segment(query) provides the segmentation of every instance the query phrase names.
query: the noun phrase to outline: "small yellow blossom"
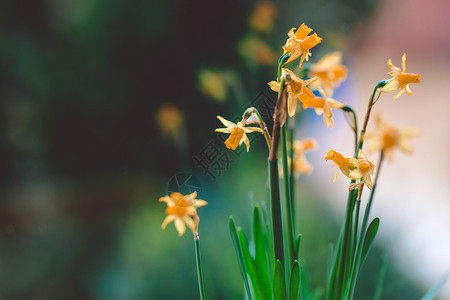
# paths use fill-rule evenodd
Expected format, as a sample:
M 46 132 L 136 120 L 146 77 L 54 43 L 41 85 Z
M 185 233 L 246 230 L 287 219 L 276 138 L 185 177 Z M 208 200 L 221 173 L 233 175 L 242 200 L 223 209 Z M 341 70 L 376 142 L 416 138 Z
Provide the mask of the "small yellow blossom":
M 267 43 L 260 39 L 256 37 L 248 37 L 241 41 L 238 47 L 238 51 L 241 55 L 258 63 L 262 65 L 272 65 L 276 61 L 276 57 L 274 52 Z
M 348 177 L 350 176 L 350 172 L 356 168 L 355 164 L 354 163 L 354 158 L 347 156 L 345 156 L 333 150 L 329 150 L 324 160 L 331 160 L 335 163 L 331 167 L 338 166 L 339 169 L 336 172 L 333 182 L 337 179 L 339 171 L 340 170 L 344 175 Z
M 297 109 L 298 104 L 297 99 L 303 103 L 308 103 L 315 98 L 313 92 L 306 86 L 318 79 L 316 78 L 312 78 L 308 80 L 303 80 L 296 76 L 291 70 L 283 68 L 282 70 L 283 74 L 290 74 L 291 79 L 287 87 L 288 95 L 288 113 L 290 117 L 294 116 Z M 274 81 L 267 83 L 273 91 L 279 92 L 280 86 L 280 82 Z
M 406 94 L 410 96 L 414 93 L 410 90 L 409 83 L 420 83 L 421 74 L 406 73 L 406 54 L 403 54 L 402 59 L 402 70 L 392 64 L 391 59 L 388 60 L 387 64 L 390 70 L 389 74 L 394 78 L 382 88 L 380 92 L 393 92 L 399 89 L 401 90 L 395 95 L 394 99 L 398 98 L 401 95 L 406 92 Z
M 309 162 L 307 161 L 305 156 L 306 152 L 317 149 L 317 143 L 315 139 L 309 138 L 311 139 L 306 139 L 301 141 L 299 140 L 295 140 L 293 145 L 294 163 L 293 167 L 295 171 L 299 173 L 308 174 L 312 172 L 313 168 Z
M 331 98 L 327 96 L 319 90 L 323 97 L 316 97 L 308 102 L 303 102 L 303 108 L 314 108 L 317 115 L 323 114 L 324 124 L 325 122 L 326 127 L 332 128 L 334 123 L 333 118 L 333 114 L 332 109 L 337 109 L 341 108 L 345 106 L 345 104 Z
M 258 31 L 267 33 L 272 30 L 274 21 L 277 15 L 277 9 L 275 5 L 271 2 L 267 1 L 260 1 L 256 6 L 251 15 L 249 19 L 249 23 L 250 27 Z
M 336 52 L 330 53 L 321 58 L 316 64 L 312 64 L 310 70 L 310 76 L 317 76 L 318 80 L 311 86 L 319 86 L 325 91 L 326 95 L 331 96 L 333 93 L 333 89 L 338 86 L 342 81 L 346 79 L 347 73 L 347 69 L 342 63 L 342 53 L 338 51 Z
M 412 154 L 412 149 L 409 143 L 409 138 L 415 137 L 419 135 L 419 131 L 415 129 L 400 129 L 388 123 L 383 120 L 380 114 L 378 114 L 375 119 L 375 131 L 366 133 L 366 137 L 369 143 L 369 150 L 374 151 L 372 150 L 384 151 L 388 159 L 392 159 L 392 155 L 393 149 L 398 147 L 403 151 L 408 154 Z
M 203 69 L 199 71 L 198 76 L 200 87 L 201 92 L 205 95 L 209 97 L 218 102 L 223 102 L 226 100 L 227 92 L 228 81 L 226 73 L 221 71 L 215 71 L 208 69 Z
M 259 132 L 263 133 L 263 129 L 256 127 L 245 127 L 245 119 L 244 119 L 236 124 L 225 119 L 220 116 L 216 116 L 227 128 L 219 128 L 215 130 L 216 132 L 231 133 L 229 137 L 225 142 L 226 147 L 230 149 L 234 150 L 243 143 L 245 143 L 248 153 L 250 146 L 250 142 L 246 134 L 253 132 Z
M 176 192 L 169 195 L 171 196 L 165 196 L 160 198 L 158 202 L 164 202 L 167 204 L 166 213 L 166 217 L 163 222 L 161 228 L 164 229 L 170 223 L 174 220 L 175 227 L 181 237 L 185 233 L 186 225 L 190 228 L 195 236 L 197 236 L 198 226 L 200 219 L 197 214 L 196 208 L 204 206 L 208 204 L 205 200 L 196 199 L 197 195 L 197 192 L 184 196 L 180 193 Z
M 375 167 L 374 162 L 368 159 L 365 155 L 361 149 L 359 149 L 357 159 L 352 159 L 354 164 L 356 167 L 356 169 L 352 170 L 349 175 L 350 178 L 356 180 L 363 178 L 364 182 L 369 189 L 372 189 L 372 181 L 370 175 L 374 174 Z
M 308 61 L 311 54 L 309 50 L 321 42 L 322 38 L 318 37 L 316 33 L 309 36 L 307 35 L 313 30 L 304 24 L 302 24 L 294 34 L 295 28 L 291 29 L 288 34 L 289 37 L 284 46 L 282 47 L 284 51 L 283 54 L 290 53 L 290 56 L 286 63 L 288 63 L 300 57 L 299 67 L 300 65 L 300 68 L 304 60 Z

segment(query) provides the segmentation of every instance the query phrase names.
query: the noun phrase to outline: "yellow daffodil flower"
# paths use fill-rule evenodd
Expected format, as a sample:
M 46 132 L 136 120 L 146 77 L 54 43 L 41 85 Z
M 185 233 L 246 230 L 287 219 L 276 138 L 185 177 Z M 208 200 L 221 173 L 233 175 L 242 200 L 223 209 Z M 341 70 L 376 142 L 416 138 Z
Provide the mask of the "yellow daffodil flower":
M 239 43 L 238 47 L 238 51 L 242 56 L 255 62 L 262 65 L 272 65 L 276 60 L 276 56 L 274 52 L 270 46 L 265 42 L 259 38 L 252 36 L 253 37 L 248 37 L 244 39 Z
M 352 159 L 354 164 L 357 168 L 350 172 L 348 176 L 352 179 L 357 180 L 363 178 L 364 182 L 369 189 L 372 189 L 372 181 L 370 175 L 374 175 L 375 166 L 374 162 L 368 159 L 365 155 L 361 149 L 359 149 L 357 159 Z
M 366 137 L 369 143 L 369 150 L 384 151 L 388 159 L 392 159 L 393 149 L 398 147 L 403 151 L 408 154 L 412 154 L 412 149 L 409 143 L 409 138 L 415 137 L 419 135 L 419 131 L 416 129 L 400 129 L 388 123 L 383 120 L 380 114 L 378 114 L 375 119 L 375 131 L 366 133 Z
M 311 86 L 313 88 L 317 86 L 321 87 L 325 91 L 326 95 L 331 96 L 333 93 L 333 89 L 338 86 L 342 81 L 346 79 L 347 73 L 347 69 L 342 63 L 342 53 L 338 51 L 336 52 L 330 53 L 321 58 L 316 64 L 312 64 L 310 70 L 310 76 L 317 76 L 318 80 Z
M 308 174 L 312 172 L 313 168 L 309 162 L 307 161 L 305 156 L 306 152 L 317 149 L 317 143 L 315 139 L 309 138 L 311 139 L 306 139 L 301 141 L 296 139 L 293 146 L 294 160 L 294 166 L 293 164 L 294 171 L 299 173 Z
M 394 78 L 382 88 L 380 92 L 393 92 L 399 89 L 401 90 L 395 95 L 394 99 L 398 98 L 401 95 L 406 92 L 406 94 L 410 96 L 414 93 L 410 90 L 409 83 L 420 83 L 421 74 L 406 73 L 406 54 L 403 54 L 402 59 L 402 70 L 392 64 L 391 59 L 388 60 L 387 64 L 390 70 L 389 74 Z
M 277 8 L 272 2 L 266 1 L 262 1 L 257 3 L 255 8 L 252 13 L 249 19 L 249 24 L 252 29 L 262 32 L 267 33 L 271 31 L 273 27 L 274 21 L 277 15 Z
M 250 142 L 246 134 L 253 132 L 259 132 L 263 133 L 263 129 L 256 127 L 245 127 L 245 120 L 244 119 L 236 124 L 225 119 L 220 116 L 216 116 L 227 128 L 219 128 L 215 130 L 216 132 L 231 133 L 229 137 L 225 142 L 226 147 L 230 149 L 234 150 L 243 143 L 245 143 L 248 153 L 250 146 Z
M 283 68 L 282 70 L 283 74 L 290 74 L 291 79 L 287 87 L 288 95 L 288 113 L 290 117 L 294 116 L 297 109 L 298 104 L 297 99 L 303 103 L 308 103 L 315 98 L 313 92 L 306 86 L 318 79 L 316 78 L 312 78 L 308 80 L 303 80 L 296 76 L 291 70 Z M 268 84 L 273 91 L 279 92 L 280 83 L 276 81 L 272 81 L 268 83 Z
M 339 171 L 340 170 L 345 176 L 350 177 L 350 172 L 356 168 L 355 164 L 354 163 L 354 158 L 347 156 L 345 156 L 333 150 L 329 150 L 331 151 L 328 151 L 326 157 L 323 159 L 327 160 L 331 160 L 335 163 L 331 167 L 338 166 L 339 169 L 336 172 L 333 182 L 337 179 Z
M 333 118 L 333 114 L 332 109 L 337 109 L 341 108 L 345 106 L 345 104 L 326 96 L 322 90 L 319 90 L 323 97 L 316 97 L 308 102 L 303 102 L 303 109 L 310 108 L 314 108 L 317 115 L 323 114 L 324 124 L 325 122 L 326 127 L 332 128 L 334 123 Z
M 309 50 L 321 42 L 322 38 L 318 37 L 316 33 L 309 36 L 307 35 L 313 30 L 304 24 L 302 24 L 294 34 L 295 28 L 291 29 L 288 34 L 289 37 L 284 46 L 283 45 L 284 54 L 290 53 L 291 54 L 289 58 L 286 63 L 288 63 L 300 57 L 299 67 L 300 65 L 300 68 L 304 60 L 308 61 L 311 54 Z
M 197 193 L 195 192 L 191 194 L 184 196 L 180 193 L 176 192 L 169 195 L 171 196 L 165 196 L 160 198 L 158 202 L 164 202 L 167 204 L 166 213 L 166 217 L 163 222 L 161 228 L 164 229 L 170 223 L 174 220 L 175 227 L 181 237 L 185 233 L 186 225 L 191 229 L 195 236 L 196 234 L 197 236 L 198 226 L 200 219 L 197 214 L 196 208 L 204 206 L 208 204 L 205 200 L 196 199 Z
M 229 75 L 225 72 L 221 71 L 215 71 L 208 69 L 203 69 L 198 72 L 199 87 L 202 93 L 206 96 L 210 97 L 214 100 L 218 102 L 225 102 L 227 95 L 228 80 Z

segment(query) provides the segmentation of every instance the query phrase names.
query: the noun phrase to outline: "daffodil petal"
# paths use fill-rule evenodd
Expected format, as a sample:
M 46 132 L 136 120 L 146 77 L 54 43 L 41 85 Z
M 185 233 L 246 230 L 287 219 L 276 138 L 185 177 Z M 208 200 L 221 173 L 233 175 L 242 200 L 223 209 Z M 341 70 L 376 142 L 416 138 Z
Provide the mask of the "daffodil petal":
M 178 218 L 175 218 L 174 222 L 176 230 L 178 231 L 180 237 L 181 236 L 185 233 L 186 228 L 185 224 L 182 219 Z

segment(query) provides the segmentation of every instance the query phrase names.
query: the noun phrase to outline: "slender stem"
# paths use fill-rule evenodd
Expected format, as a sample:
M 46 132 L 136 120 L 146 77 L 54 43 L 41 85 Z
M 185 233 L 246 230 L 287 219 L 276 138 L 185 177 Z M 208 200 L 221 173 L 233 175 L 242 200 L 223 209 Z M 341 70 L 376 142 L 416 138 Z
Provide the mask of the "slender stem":
M 282 219 L 280 195 L 277 152 L 280 139 L 280 127 L 284 124 L 286 117 L 287 98 L 286 83 L 290 80 L 288 76 L 282 76 L 280 82 L 280 89 L 278 99 L 275 108 L 273 130 L 271 148 L 269 152 L 268 163 L 269 161 L 269 169 L 271 197 L 273 232 L 275 255 L 275 262 L 278 258 L 284 266 L 284 251 L 283 240 Z
M 288 162 L 287 147 L 287 133 L 286 124 L 281 127 L 281 147 L 282 151 L 283 171 L 284 179 L 285 195 L 286 205 L 285 203 L 286 210 L 288 237 L 289 251 L 289 265 L 293 264 L 293 260 L 295 251 L 293 239 L 294 238 L 293 223 L 292 200 L 291 198 L 289 168 Z
M 290 150 L 289 154 L 290 160 L 290 174 L 289 172 L 290 183 L 291 203 L 293 219 L 292 217 L 292 224 L 294 232 L 296 228 L 295 223 L 295 215 L 296 211 L 295 206 L 295 186 L 294 165 L 294 153 L 293 149 L 294 145 L 294 141 L 295 121 L 295 114 L 293 117 L 289 118 L 288 135 L 290 146 Z
M 264 136 L 266 140 L 268 146 L 269 151 L 271 147 L 271 137 L 268 131 L 267 127 L 258 110 L 254 107 L 250 107 L 250 108 L 246 110 L 252 110 L 257 116 L 260 123 L 260 127 L 263 131 Z
M 370 116 L 371 110 L 374 104 L 374 101 L 375 95 L 378 89 L 383 87 L 391 80 L 382 80 L 377 83 L 377 84 L 374 88 L 374 89 L 371 95 L 367 109 L 363 126 L 360 135 L 360 137 L 358 145 L 358 149 L 362 149 L 364 141 L 364 138 L 368 123 Z
M 367 228 L 370 212 L 379 176 L 382 163 L 384 159 L 384 151 L 381 151 L 380 156 L 379 163 L 377 167 L 374 181 L 368 203 L 365 211 L 360 233 L 356 254 L 354 258 L 351 274 L 350 279 L 351 277 L 350 291 L 349 295 L 351 300 L 353 297 L 354 291 L 358 274 L 363 262 L 361 260 L 361 255 L 363 246 L 364 238 Z
M 198 283 L 200 296 L 200 300 L 205 300 L 205 293 L 204 289 L 202 272 L 201 263 L 200 249 L 199 242 L 199 238 L 198 234 L 194 234 L 195 248 L 196 255 L 197 271 Z
M 341 108 L 346 114 L 345 113 L 346 118 L 348 115 L 347 113 L 351 113 L 352 115 L 352 119 L 347 118 L 347 122 L 348 122 L 354 133 L 355 147 L 355 152 L 357 156 L 358 148 L 358 126 L 357 117 L 355 111 L 349 106 L 345 106 Z
M 355 211 L 354 231 L 353 242 L 354 243 L 353 248 L 353 252 L 352 256 L 354 256 L 356 251 L 358 228 L 359 222 L 360 206 L 361 202 L 359 198 L 356 202 Z

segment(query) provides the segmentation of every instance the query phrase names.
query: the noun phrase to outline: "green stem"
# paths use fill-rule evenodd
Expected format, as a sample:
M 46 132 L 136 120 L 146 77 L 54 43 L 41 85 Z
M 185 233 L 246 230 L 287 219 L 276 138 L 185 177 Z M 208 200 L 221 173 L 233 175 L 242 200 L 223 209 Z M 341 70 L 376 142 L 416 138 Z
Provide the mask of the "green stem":
M 205 293 L 204 289 L 202 272 L 201 263 L 200 249 L 199 242 L 199 237 L 197 233 L 195 236 L 194 234 L 195 248 L 196 255 L 197 271 L 198 283 L 200 296 L 200 300 L 205 300 Z
M 362 149 L 364 141 L 365 134 L 368 123 L 370 116 L 371 110 L 373 106 L 374 102 L 375 95 L 378 89 L 383 87 L 391 80 L 380 80 L 374 88 L 369 101 L 363 127 L 362 128 L 360 135 L 360 137 L 357 150 L 358 149 Z M 356 158 L 357 154 L 357 152 L 355 156 Z
M 269 172 L 271 196 L 273 232 L 275 255 L 275 262 L 278 258 L 284 266 L 284 252 L 283 241 L 282 218 L 280 194 L 277 151 L 278 153 L 278 147 L 280 140 L 280 130 L 285 121 L 286 115 L 287 98 L 286 83 L 288 76 L 282 76 L 280 82 L 280 87 L 278 99 L 275 108 L 273 129 L 272 136 L 272 141 L 268 159 L 269 165 Z
M 357 156 L 358 144 L 358 126 L 357 117 L 355 111 L 349 106 L 345 106 L 341 108 L 345 113 L 350 113 L 352 114 L 352 120 L 347 119 L 347 121 L 352 129 L 354 133 L 355 147 L 355 152 Z M 347 114 L 346 115 L 347 118 Z
M 366 232 L 371 208 L 379 176 L 382 163 L 384 159 L 384 150 L 380 154 L 379 164 L 378 164 L 374 181 L 368 203 L 366 207 L 362 224 L 356 252 L 356 256 L 354 258 L 353 264 L 350 277 L 351 278 L 350 291 L 349 295 L 351 300 L 353 298 L 354 290 L 356 285 L 356 281 L 358 276 L 359 271 L 362 265 L 361 256 L 364 240 L 364 236 Z
M 271 145 L 271 138 L 266 125 L 259 112 L 255 107 L 250 107 L 245 111 L 243 115 L 244 115 L 249 111 L 250 111 L 256 114 L 258 118 L 260 124 L 259 125 L 263 132 L 266 142 L 268 146 L 269 151 L 270 151 Z
M 277 81 L 279 82 L 282 74 L 282 68 L 288 59 L 289 59 L 290 55 L 289 53 L 288 53 L 281 56 L 280 57 L 278 61 L 277 77 Z
M 292 200 L 291 198 L 289 170 L 288 158 L 287 151 L 287 133 L 286 124 L 281 127 L 281 143 L 283 166 L 284 183 L 285 191 L 285 198 L 286 202 L 285 202 L 287 222 L 288 237 L 289 251 L 289 267 L 293 263 L 295 250 L 294 245 L 293 238 L 294 240 L 293 223 Z

